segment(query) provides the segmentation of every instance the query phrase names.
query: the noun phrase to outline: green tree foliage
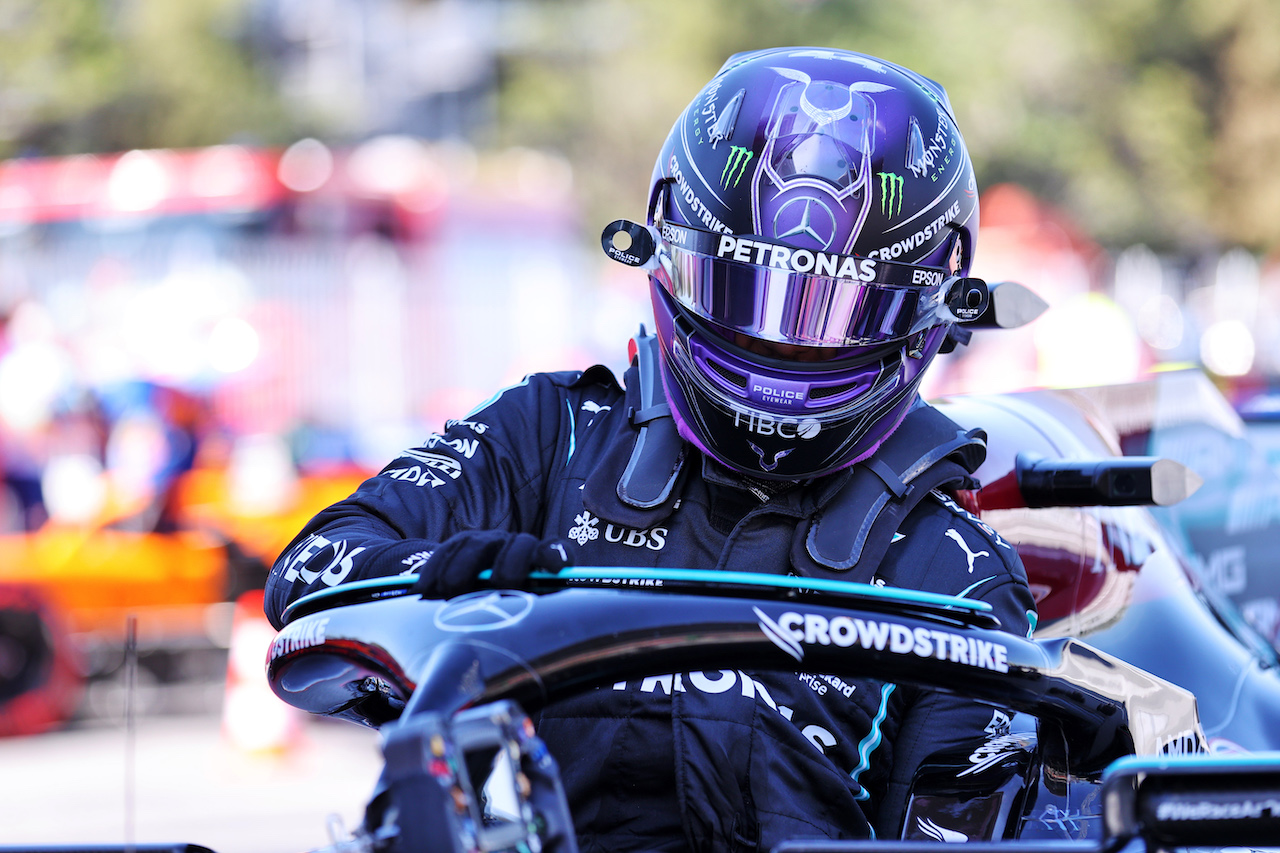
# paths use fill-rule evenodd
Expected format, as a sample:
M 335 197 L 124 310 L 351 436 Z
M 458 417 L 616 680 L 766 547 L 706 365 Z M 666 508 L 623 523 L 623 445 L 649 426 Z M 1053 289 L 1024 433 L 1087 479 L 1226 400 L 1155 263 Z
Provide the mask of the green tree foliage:
M 1280 149 L 1280 0 L 663 0 L 492 0 L 500 9 L 499 125 L 485 140 L 562 151 L 574 163 L 592 224 L 618 215 L 641 216 L 654 154 L 683 105 L 733 51 L 789 44 L 848 47 L 903 63 L 944 83 L 951 95 L 983 186 L 1014 180 L 1063 209 L 1105 246 L 1139 243 L 1184 251 L 1234 244 L 1265 252 L 1280 245 Z M 258 71 L 266 59 L 253 50 L 251 19 L 258 0 L 0 0 L 0 155 L 214 144 L 234 139 L 282 143 L 322 129 L 301 126 L 305 110 L 280 98 L 278 83 Z
M 847 47 L 900 62 L 942 82 L 951 95 L 983 186 L 1015 180 L 1066 211 L 1104 245 L 1122 246 L 1137 242 L 1183 251 L 1238 243 L 1261 251 L 1280 246 L 1280 174 L 1269 167 L 1280 155 L 1280 4 L 1273 0 L 1077 0 L 1070 2 L 985 0 L 607 0 L 561 5 L 562 23 L 543 35 L 544 50 L 513 54 L 508 63 L 503 115 L 506 136 L 566 149 L 581 171 L 594 203 L 615 205 L 595 216 L 640 215 L 654 153 L 680 109 L 733 51 L 789 44 Z
M 181 147 L 215 144 L 239 138 L 257 141 L 285 140 L 289 124 L 269 82 L 257 73 L 247 45 L 239 39 L 246 5 L 240 0 L 130 0 L 121 3 L 96 0 L 0 0 L 0 157 L 22 153 L 61 154 L 153 147 Z

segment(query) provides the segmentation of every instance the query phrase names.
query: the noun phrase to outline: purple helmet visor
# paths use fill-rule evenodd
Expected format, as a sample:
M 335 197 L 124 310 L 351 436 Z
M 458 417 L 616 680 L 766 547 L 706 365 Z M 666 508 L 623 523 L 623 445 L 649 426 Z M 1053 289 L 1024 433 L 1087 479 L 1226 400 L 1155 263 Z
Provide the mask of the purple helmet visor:
M 725 329 L 772 342 L 792 345 L 830 347 L 869 346 L 900 340 L 931 326 L 960 320 L 948 305 L 947 295 L 957 279 L 936 268 L 792 247 L 754 237 L 725 234 L 663 221 L 655 247 L 656 265 L 650 273 L 684 309 Z

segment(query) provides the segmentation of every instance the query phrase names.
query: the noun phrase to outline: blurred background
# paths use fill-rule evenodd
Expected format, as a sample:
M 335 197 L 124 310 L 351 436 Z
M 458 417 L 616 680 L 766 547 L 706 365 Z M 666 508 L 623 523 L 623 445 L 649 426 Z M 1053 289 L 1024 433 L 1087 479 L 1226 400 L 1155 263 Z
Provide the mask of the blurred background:
M 1023 281 L 1053 306 L 1028 329 L 989 335 L 935 366 L 926 394 L 1131 381 L 1154 368 L 1201 367 L 1240 409 L 1265 414 L 1280 364 L 1280 51 L 1280 1 L 1266 0 L 1076 0 L 1070 3 L 970 0 L 182 0 L 0 0 L 0 656 L 0 733 L 21 735 L 121 719 L 127 685 L 134 712 L 224 714 L 218 736 L 227 738 L 228 649 L 269 562 L 308 517 L 394 456 L 530 370 L 624 366 L 627 340 L 650 315 L 643 275 L 607 261 L 598 246 L 603 223 L 642 215 L 654 156 L 680 110 L 732 52 L 782 44 L 847 47 L 908 65 L 947 86 L 980 181 L 982 221 L 974 274 Z

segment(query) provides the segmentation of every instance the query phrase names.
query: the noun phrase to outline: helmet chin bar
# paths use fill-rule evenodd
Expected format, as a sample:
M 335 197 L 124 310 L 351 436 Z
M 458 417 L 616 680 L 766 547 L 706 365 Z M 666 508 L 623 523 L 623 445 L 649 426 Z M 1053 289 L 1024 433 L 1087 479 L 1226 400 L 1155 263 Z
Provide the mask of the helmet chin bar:
M 674 305 L 668 293 L 657 282 L 651 282 L 659 338 L 662 343 L 663 378 L 672 412 L 681 436 L 712 458 L 732 470 L 766 480 L 797 481 L 828 474 L 864 459 L 886 438 L 910 406 L 921 374 L 941 342 L 942 330 L 935 326 L 922 359 L 909 364 L 904 341 L 847 359 L 806 363 L 762 357 L 745 351 L 706 328 L 705 323 Z M 783 389 L 788 381 L 845 385 L 858 380 L 850 371 L 862 373 L 866 380 L 851 398 L 842 393 L 826 397 L 835 405 L 831 408 L 785 410 L 761 404 L 719 385 L 720 370 L 699 369 L 694 348 L 699 338 L 712 343 L 712 354 L 727 356 L 723 366 L 737 371 L 733 361 L 739 352 L 764 371 L 758 378 L 766 383 L 775 378 Z M 770 376 L 776 372 L 792 372 L 792 376 Z

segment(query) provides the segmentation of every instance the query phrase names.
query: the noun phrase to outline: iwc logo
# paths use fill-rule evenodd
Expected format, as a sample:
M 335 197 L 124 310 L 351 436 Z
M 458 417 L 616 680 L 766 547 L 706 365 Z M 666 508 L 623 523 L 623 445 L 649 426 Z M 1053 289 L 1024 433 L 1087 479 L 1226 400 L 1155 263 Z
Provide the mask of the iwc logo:
M 495 590 L 469 593 L 449 601 L 434 614 L 434 624 L 440 630 L 454 632 L 476 632 L 496 630 L 510 626 L 522 620 L 532 609 L 535 596 L 530 593 L 516 590 Z

